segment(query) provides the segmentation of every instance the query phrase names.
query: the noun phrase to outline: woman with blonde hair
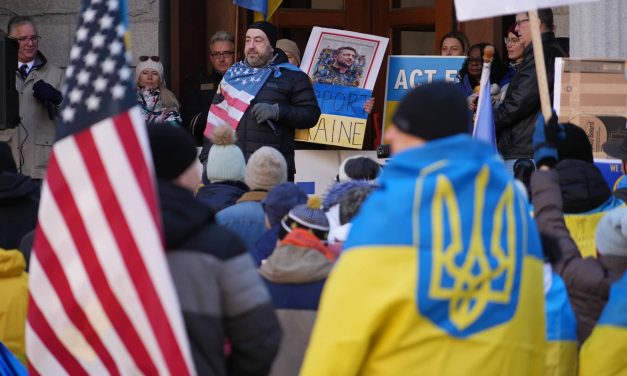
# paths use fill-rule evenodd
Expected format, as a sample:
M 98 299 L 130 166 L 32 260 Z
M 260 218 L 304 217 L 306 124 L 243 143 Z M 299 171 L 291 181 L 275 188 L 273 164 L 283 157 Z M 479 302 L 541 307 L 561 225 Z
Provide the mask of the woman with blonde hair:
M 166 88 L 164 78 L 163 80 L 164 68 L 158 56 L 140 56 L 136 69 L 137 85 L 136 97 L 142 107 L 145 120 L 147 125 L 169 125 L 181 127 L 182 121 L 179 110 L 180 105 L 174 94 Z

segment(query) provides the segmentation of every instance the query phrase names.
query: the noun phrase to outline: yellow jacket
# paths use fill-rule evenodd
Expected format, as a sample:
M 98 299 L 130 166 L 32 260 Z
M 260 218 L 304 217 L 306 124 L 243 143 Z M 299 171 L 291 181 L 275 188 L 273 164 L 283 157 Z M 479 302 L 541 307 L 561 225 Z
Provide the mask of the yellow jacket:
M 22 254 L 17 250 L 5 250 L 0 248 L 0 341 L 19 359 L 24 362 L 25 360 L 25 330 L 28 300 L 28 275 L 25 270 L 25 260 Z

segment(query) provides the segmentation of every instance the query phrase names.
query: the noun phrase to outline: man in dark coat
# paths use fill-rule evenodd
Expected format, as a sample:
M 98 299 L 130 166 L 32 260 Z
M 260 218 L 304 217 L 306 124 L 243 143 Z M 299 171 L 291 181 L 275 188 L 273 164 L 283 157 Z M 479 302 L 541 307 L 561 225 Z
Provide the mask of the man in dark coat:
M 199 171 L 195 165 L 196 151 L 193 139 L 182 130 L 172 127 L 149 127 L 148 131 L 156 171 L 168 263 L 181 307 L 197 375 L 267 375 L 280 342 L 281 330 L 267 291 L 262 283 L 251 258 L 240 239 L 234 234 L 214 221 L 213 211 L 194 198 L 193 193 L 198 183 Z
M 500 106 L 494 111 L 494 120 L 497 134 L 498 148 L 511 171 L 515 162 L 520 159 L 533 157 L 532 142 L 532 136 L 537 115 L 540 109 L 540 101 L 533 48 L 531 40 L 531 30 L 528 12 L 516 13 L 516 30 L 525 47 L 523 60 L 518 71 L 511 80 L 504 99 Z M 538 10 L 541 26 L 543 48 L 550 94 L 552 98 L 553 89 L 554 69 L 555 58 L 567 56 L 556 40 L 553 31 L 553 14 L 550 8 Z
M 9 249 L 17 249 L 23 236 L 35 228 L 39 201 L 39 185 L 28 176 L 18 173 L 16 165 L 11 153 L 11 147 L 5 142 L 0 142 L 0 248 Z
M 183 93 L 181 114 L 182 116 L 184 127 L 190 131 L 194 137 L 198 145 L 202 145 L 203 135 L 206 123 L 208 111 L 224 74 L 234 62 L 235 52 L 234 35 L 227 31 L 218 31 L 210 38 L 210 54 L 209 59 L 213 68 L 211 74 L 207 76 L 201 73 L 187 79 Z
M 288 69 L 281 65 L 278 71 L 273 72 L 247 108 L 240 120 L 236 132 L 239 146 L 244 153 L 246 160 L 258 149 L 263 146 L 270 146 L 279 150 L 286 159 L 288 170 L 288 180 L 293 182 L 296 171 L 294 157 L 294 139 L 295 129 L 307 129 L 315 126 L 320 115 L 320 109 L 310 79 L 304 72 L 294 69 Z M 266 21 L 252 23 L 247 30 L 246 35 L 244 64 L 249 68 L 275 69 L 279 65 L 289 63 L 284 51 L 276 48 L 277 32 L 276 27 Z M 210 146 L 207 139 L 199 160 L 204 163 Z M 224 98 L 220 92 L 214 98 L 213 104 L 222 102 Z M 227 74 L 236 67 L 232 66 Z

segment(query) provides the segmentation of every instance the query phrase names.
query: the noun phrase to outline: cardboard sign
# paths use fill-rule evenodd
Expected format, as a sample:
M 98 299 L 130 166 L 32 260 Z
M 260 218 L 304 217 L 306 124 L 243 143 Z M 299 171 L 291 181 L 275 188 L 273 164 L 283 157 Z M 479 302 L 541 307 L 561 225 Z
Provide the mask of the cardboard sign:
M 296 130 L 295 140 L 359 149 L 363 146 L 367 115 L 363 110 L 364 103 L 372 96 L 372 92 L 388 42 L 388 38 L 349 31 L 314 27 L 311 34 L 300 67 L 311 77 L 322 114 L 316 126 L 307 130 Z
M 388 69 L 386 79 L 387 81 L 384 108 L 384 130 L 390 122 L 392 116 L 401 100 L 411 89 L 419 85 L 433 82 L 434 81 L 458 82 L 457 76 L 460 68 L 461 68 L 466 57 L 438 56 L 426 56 L 390 55 L 388 58 Z
M 322 113 L 315 127 L 303 130 L 297 129 L 295 135 L 295 140 L 321 144 L 333 145 L 356 149 L 362 148 L 368 114 L 363 109 L 364 104 L 371 96 L 373 91 L 364 89 L 334 85 L 314 84 L 314 90 Z
M 612 159 L 601 149 L 605 142 L 621 142 L 627 134 L 627 72 L 624 60 L 576 59 L 556 59 L 555 76 L 554 105 L 560 122 L 564 123 L 569 122 L 581 127 L 586 131 L 593 148 L 594 159 Z

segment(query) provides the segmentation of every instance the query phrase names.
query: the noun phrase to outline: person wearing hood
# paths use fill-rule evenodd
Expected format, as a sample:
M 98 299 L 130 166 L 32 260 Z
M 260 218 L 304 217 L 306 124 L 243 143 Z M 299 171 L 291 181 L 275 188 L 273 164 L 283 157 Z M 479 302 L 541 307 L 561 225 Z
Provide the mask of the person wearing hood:
M 33 19 L 27 16 L 14 16 L 9 20 L 8 27 L 9 38 L 15 39 L 19 43 L 18 56 L 18 65 L 15 71 L 15 87 L 19 94 L 19 113 L 22 125 L 13 129 L 0 130 L 0 139 L 10 143 L 14 157 L 19 162 L 18 171 L 35 179 L 43 179 L 44 177 L 52 145 L 55 139 L 57 110 L 63 99 L 61 91 L 64 83 L 65 76 L 63 71 L 56 65 L 48 61 L 39 49 L 39 43 L 41 39 Z
M 24 236 L 35 228 L 37 219 L 37 214 L 39 202 L 39 185 L 28 176 L 18 173 L 15 162 L 12 157 L 11 150 L 8 144 L 4 142 L 0 142 L 0 248 L 11 249 L 18 248 L 21 240 Z
M 574 239 L 578 234 L 568 229 L 568 215 L 564 215 L 568 202 L 572 208 L 573 202 L 567 200 L 573 195 L 564 190 L 563 180 L 572 180 L 576 174 L 564 176 L 559 166 L 565 162 L 572 161 L 575 166 L 580 165 L 584 166 L 586 162 L 574 159 L 557 162 L 565 153 L 559 146 L 562 142 L 555 135 L 576 126 L 557 125 L 555 114 L 546 128 L 543 116 L 538 119 L 533 141 L 535 153 L 534 158 L 539 169 L 532 177 L 531 183 L 535 217 L 539 231 L 556 236 L 561 258 L 552 261 L 554 269 L 564 280 L 577 321 L 577 337 L 579 345 L 583 344 L 592 331 L 609 297 L 611 284 L 620 279 L 627 268 L 627 208 L 621 207 L 602 211 L 595 214 L 601 218 L 592 230 L 591 239 L 594 255 L 584 254 Z M 577 206 L 594 205 L 594 195 L 586 199 L 581 196 L 575 196 L 581 199 Z M 603 202 L 603 198 L 612 197 L 606 183 L 602 195 L 596 202 Z M 582 179 L 591 176 L 588 169 L 579 170 Z M 577 143 L 572 143 L 573 150 L 582 149 Z M 581 192 L 592 187 L 587 185 L 579 188 Z M 591 147 L 589 153 L 591 158 Z
M 545 319 L 543 311 L 542 262 L 540 239 L 529 212 L 530 208 L 497 154 L 470 136 L 465 97 L 459 88 L 443 82 L 417 86 L 402 99 L 386 132 L 386 140 L 391 145 L 392 156 L 378 180 L 380 188 L 372 192 L 355 217 L 341 255 L 325 284 L 315 324 L 300 375 L 416 375 L 497 374 L 520 375 L 542 374 L 545 360 Z
M 307 203 L 295 206 L 281 219 L 278 236 L 278 245 L 272 254 L 262 262 L 259 272 L 268 288 L 283 330 L 283 336 L 278 354 L 272 366 L 270 376 L 283 376 L 298 375 L 316 317 L 317 308 L 325 281 L 333 266 L 335 255 L 327 248 L 326 243 L 329 227 L 325 214 L 320 208 L 320 199 L 316 196 L 312 196 Z
M 213 212 L 192 196 L 199 181 L 200 173 L 196 160 L 196 150 L 193 138 L 184 130 L 171 127 L 147 127 L 157 180 L 167 259 L 181 308 L 196 370 L 199 375 L 267 375 L 280 342 L 281 330 L 268 294 L 244 245 L 235 234 L 215 222 Z
M 227 115 L 220 111 L 226 104 L 224 89 L 226 78 L 223 82 L 213 100 L 212 107 L 216 106 L 216 113 L 210 110 L 207 123 L 213 126 L 227 122 L 236 129 L 238 139 L 237 144 L 242 150 L 246 160 L 258 149 L 264 146 L 273 147 L 282 153 L 287 163 L 288 181 L 294 181 L 295 169 L 295 130 L 311 128 L 316 125 L 321 112 L 309 77 L 303 72 L 289 62 L 284 52 L 276 47 L 277 37 L 277 28 L 265 20 L 248 25 L 245 38 L 244 60 L 234 64 L 227 70 L 226 77 L 241 77 L 243 82 L 250 82 L 248 78 L 256 80 L 265 80 L 257 93 L 250 100 L 250 104 L 237 120 L 229 115 L 228 121 L 223 118 Z M 205 143 L 199 157 L 202 163 L 205 164 L 210 146 L 209 138 L 205 138 Z M 257 76 L 240 76 L 248 72 Z
M 557 162 L 554 168 L 559 177 L 559 183 L 563 204 L 564 220 L 583 257 L 596 256 L 595 235 L 597 225 L 606 212 L 625 204 L 622 200 L 614 196 L 610 188 L 598 167 L 594 164 L 592 146 L 586 133 L 581 127 L 568 123 L 561 125 L 561 138 L 555 141 L 558 157 Z

